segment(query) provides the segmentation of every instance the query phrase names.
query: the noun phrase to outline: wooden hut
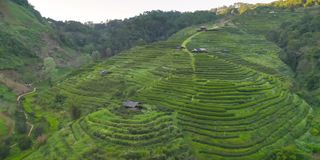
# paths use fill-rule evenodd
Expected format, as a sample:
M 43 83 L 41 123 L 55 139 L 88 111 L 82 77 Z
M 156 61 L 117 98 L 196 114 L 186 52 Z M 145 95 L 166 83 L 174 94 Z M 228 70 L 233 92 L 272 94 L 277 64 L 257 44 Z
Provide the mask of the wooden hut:
M 207 27 L 203 26 L 202 26 L 196 31 L 200 32 L 203 31 L 207 31 Z
M 140 110 L 141 108 L 141 103 L 140 102 L 130 101 L 129 100 L 124 102 L 123 101 L 123 106 L 128 109 L 135 110 Z
M 191 51 L 194 53 L 206 53 L 209 51 L 205 48 L 195 48 Z
M 109 71 L 105 70 L 102 70 L 100 73 L 101 76 L 105 76 L 105 75 L 109 74 Z

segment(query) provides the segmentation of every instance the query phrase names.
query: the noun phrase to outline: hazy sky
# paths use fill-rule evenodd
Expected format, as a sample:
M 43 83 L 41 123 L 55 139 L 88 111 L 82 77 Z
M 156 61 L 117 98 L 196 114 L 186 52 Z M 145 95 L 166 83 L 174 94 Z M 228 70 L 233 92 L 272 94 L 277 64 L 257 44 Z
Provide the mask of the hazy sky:
M 207 10 L 213 8 L 219 7 L 225 5 L 230 5 L 236 2 L 257 3 L 268 3 L 274 0 L 29 0 L 30 3 L 45 17 L 49 17 L 56 20 L 74 20 L 83 22 L 90 21 L 99 22 L 104 21 L 108 19 L 121 19 L 131 17 L 139 14 L 145 11 L 155 10 L 160 9 L 158 10 L 170 11 L 168 10 L 184 11 Z

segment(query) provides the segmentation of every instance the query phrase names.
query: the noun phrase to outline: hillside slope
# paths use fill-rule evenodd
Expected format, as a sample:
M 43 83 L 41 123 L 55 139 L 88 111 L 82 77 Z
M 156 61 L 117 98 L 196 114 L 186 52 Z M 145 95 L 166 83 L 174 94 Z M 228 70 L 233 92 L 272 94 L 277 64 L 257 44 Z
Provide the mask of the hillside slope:
M 72 53 L 68 53 L 57 44 L 56 40 L 53 36 L 54 32 L 49 25 L 41 16 L 38 12 L 34 10 L 31 6 L 27 5 L 26 6 L 20 5 L 10 0 L 1 0 L 0 3 L 0 15 L 1 20 L 0 27 L 1 46 L 0 69 L 9 69 L 22 70 L 19 73 L 23 74 L 23 68 L 30 66 L 35 66 L 42 62 L 42 58 L 43 59 L 50 56 L 56 58 L 57 63 L 60 64 L 59 62 L 66 62 L 70 60 L 67 56 L 71 57 Z
M 277 45 L 267 40 L 265 36 L 269 31 L 278 27 L 285 21 L 296 21 L 311 10 L 299 8 L 295 10 L 262 6 L 240 15 L 225 16 L 219 22 L 205 25 L 212 30 L 205 32 L 196 32 L 199 26 L 190 27 L 180 31 L 167 40 L 144 45 L 144 40 L 137 37 L 130 42 L 122 37 L 124 33 L 136 34 L 128 30 L 136 23 L 131 19 L 121 22 L 115 21 L 110 25 L 121 40 L 107 43 L 116 43 L 114 51 L 119 51 L 140 44 L 141 45 L 120 53 L 103 62 L 83 67 L 49 86 L 42 87 L 22 98 L 22 104 L 16 113 L 24 125 L 24 132 L 14 135 L 18 142 L 21 137 L 29 140 L 31 148 L 22 150 L 17 143 L 11 144 L 11 155 L 6 159 L 242 159 L 246 160 L 273 159 L 289 155 L 298 159 L 307 159 L 308 155 L 301 154 L 300 150 L 317 153 L 319 134 L 317 120 L 312 122 L 312 115 L 318 116 L 303 99 L 292 91 L 294 73 L 278 56 L 283 52 Z M 1 110 L 6 111 L 16 104 L 13 92 L 18 94 L 28 91 L 23 86 L 25 82 L 32 82 L 42 74 L 28 72 L 32 70 L 42 71 L 45 57 L 52 57 L 59 67 L 65 67 L 64 62 L 73 63 L 78 54 L 74 50 L 104 54 L 108 52 L 103 35 L 95 45 L 93 27 L 75 22 L 54 22 L 50 25 L 41 18 L 33 9 L 5 0 L 0 0 L 1 14 L 0 41 L 4 42 L 0 47 L 0 59 L 8 64 L 0 63 L 0 83 L 10 82 L 17 90 L 0 85 L 0 94 Z M 150 31 L 144 36 L 155 38 L 147 42 L 164 39 L 175 31 L 179 26 L 173 30 L 169 27 L 154 36 L 152 28 L 162 21 L 150 24 Z M 0 135 L 12 133 L 12 120 L 8 120 L 6 114 L 0 114 Z M 123 107 L 122 103 L 129 100 L 142 102 L 142 110 L 130 110 Z M 132 19 L 167 16 L 171 13 L 154 12 L 149 15 L 142 15 Z M 208 48 L 208 53 L 192 53 L 193 48 Z M 95 33 L 102 33 L 110 29 L 104 24 L 94 26 L 102 29 Z M 217 17 L 210 15 L 195 24 Z M 53 31 L 52 25 L 58 25 L 59 31 Z M 175 21 L 172 19 L 166 23 L 170 26 Z M 181 16 L 181 23 L 186 16 Z M 124 25 L 129 21 L 129 26 Z M 165 37 L 160 36 L 165 33 Z
M 241 46 L 243 50 L 250 50 L 251 46 L 244 45 L 237 40 L 237 28 L 228 26 L 222 26 L 216 31 L 195 33 L 196 28 L 185 29 L 168 40 L 150 45 L 135 48 L 116 56 L 105 62 L 82 71 L 47 91 L 28 97 L 24 107 L 38 119 L 46 115 L 53 110 L 62 111 L 55 116 L 60 118 L 63 114 L 66 125 L 70 116 L 61 110 L 76 107 L 82 113 L 82 117 L 53 135 L 44 146 L 30 155 L 26 159 L 44 158 L 53 159 L 77 159 L 81 158 L 120 159 L 136 158 L 145 159 L 257 159 L 267 158 L 274 149 L 283 147 L 306 132 L 310 122 L 309 116 L 312 111 L 308 104 L 299 97 L 289 91 L 288 86 L 283 83 L 286 79 L 276 74 L 260 71 L 264 68 L 272 68 L 270 64 L 276 60 L 276 65 L 273 70 L 286 70 L 284 65 L 278 57 L 274 56 L 269 59 L 264 60 L 264 65 L 258 67 L 240 59 L 234 59 L 232 55 L 238 53 L 230 46 L 225 46 L 224 41 L 217 41 L 216 37 L 226 34 L 231 35 L 228 40 L 234 42 L 232 44 Z M 142 111 L 131 111 L 123 108 L 121 104 L 128 99 L 143 102 Z M 209 53 L 193 54 L 187 49 L 179 50 L 175 49 L 178 44 L 182 44 L 189 48 L 200 46 L 210 46 Z M 259 46 L 278 50 L 275 45 L 260 37 L 252 37 L 248 34 L 247 39 L 255 42 L 255 38 L 259 39 Z M 111 74 L 104 76 L 99 75 L 102 70 L 108 70 Z M 228 50 L 230 56 L 226 55 L 221 56 L 222 50 Z
M 16 147 L 11 149 L 11 155 L 22 152 L 17 146 L 15 142 L 20 142 L 20 138 L 28 135 L 27 139 L 35 140 L 44 133 L 52 132 L 58 130 L 60 124 L 56 120 L 56 115 L 49 112 L 44 112 L 41 114 L 47 114 L 45 119 L 35 121 L 35 133 L 30 136 L 29 132 L 33 134 L 31 122 L 27 120 L 28 116 L 33 117 L 33 115 L 27 115 L 24 110 L 16 100 L 14 96 L 22 95 L 36 88 L 40 90 L 45 90 L 58 82 L 63 80 L 68 74 L 82 66 L 86 66 L 95 62 L 99 62 L 124 50 L 135 46 L 139 44 L 145 44 L 166 39 L 171 35 L 183 28 L 194 24 L 198 24 L 206 22 L 214 21 L 218 18 L 214 13 L 207 11 L 202 11 L 183 13 L 175 11 L 168 12 L 158 11 L 146 12 L 138 16 L 122 20 L 114 20 L 103 23 L 96 24 L 75 22 L 74 21 L 60 22 L 45 18 L 29 4 L 27 0 L 0 0 L 0 107 L 0 139 L 2 140 L 0 144 L 0 151 L 4 145 L 6 149 L 12 145 Z M 93 112 L 89 108 L 83 114 Z M 29 111 L 27 107 L 25 111 Z

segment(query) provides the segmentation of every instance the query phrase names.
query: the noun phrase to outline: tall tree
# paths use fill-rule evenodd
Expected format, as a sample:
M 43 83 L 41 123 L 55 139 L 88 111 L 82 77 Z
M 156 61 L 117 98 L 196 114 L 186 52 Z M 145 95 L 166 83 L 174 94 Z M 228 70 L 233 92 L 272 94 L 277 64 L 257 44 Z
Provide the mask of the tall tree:
M 52 57 L 48 57 L 44 59 L 43 66 L 43 72 L 45 76 L 45 78 L 50 80 L 50 82 L 53 78 L 56 72 L 56 64 L 53 58 Z

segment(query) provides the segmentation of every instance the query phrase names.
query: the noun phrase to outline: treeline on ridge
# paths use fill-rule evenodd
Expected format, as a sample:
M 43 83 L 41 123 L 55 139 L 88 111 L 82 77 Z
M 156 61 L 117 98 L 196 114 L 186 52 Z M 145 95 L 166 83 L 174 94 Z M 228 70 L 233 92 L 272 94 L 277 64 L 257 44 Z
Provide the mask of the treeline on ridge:
M 160 40 L 164 40 L 176 32 L 188 26 L 204 23 L 212 22 L 216 20 L 218 16 L 214 13 L 207 11 L 200 11 L 183 13 L 175 11 L 166 12 L 160 11 L 151 11 L 149 12 L 145 12 L 138 16 L 122 20 L 113 20 L 96 24 L 90 23 L 85 24 L 74 21 L 67 21 L 65 22 L 48 19 L 48 20 L 57 33 L 61 44 L 77 50 L 78 51 L 91 54 L 95 58 L 104 57 L 108 57 L 120 52 L 121 51 L 137 45 L 141 45 L 154 42 Z

